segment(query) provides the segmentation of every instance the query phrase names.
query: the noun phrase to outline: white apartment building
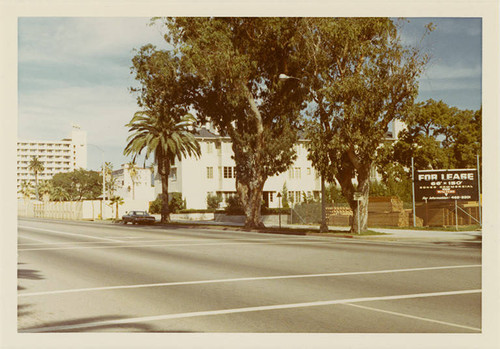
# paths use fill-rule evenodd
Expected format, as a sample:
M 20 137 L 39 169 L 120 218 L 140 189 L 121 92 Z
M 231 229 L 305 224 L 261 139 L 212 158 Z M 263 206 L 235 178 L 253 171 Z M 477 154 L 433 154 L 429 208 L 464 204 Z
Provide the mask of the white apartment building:
M 226 201 L 231 195 L 236 195 L 235 174 L 235 164 L 233 158 L 232 144 L 230 138 L 219 135 L 214 129 L 207 125 L 206 129 L 201 127 L 196 137 L 201 147 L 201 158 L 192 157 L 184 158 L 180 161 L 176 160 L 171 170 L 169 178 L 169 193 L 177 192 L 181 193 L 188 209 L 207 209 L 207 196 L 220 194 L 224 200 L 221 206 L 225 206 Z M 319 199 L 321 184 L 319 173 L 312 167 L 312 163 L 307 158 L 308 153 L 306 139 L 300 139 L 294 146 L 297 158 L 287 171 L 267 179 L 263 189 L 263 199 L 267 207 L 276 208 L 280 205 L 277 194 L 282 192 L 285 184 L 288 192 L 288 200 L 292 206 L 303 201 L 305 197 Z M 396 140 L 400 131 L 406 127 L 400 120 L 396 120 L 390 124 L 386 140 L 392 142 Z M 161 193 L 161 180 L 155 167 L 154 198 Z M 373 169 L 372 174 L 372 180 L 380 180 L 380 175 Z
M 155 199 L 154 176 L 153 172 L 151 168 L 146 168 L 136 167 L 136 174 L 134 178 L 132 178 L 130 169 L 128 164 L 122 164 L 120 169 L 113 171 L 112 175 L 115 180 L 115 190 L 113 195 L 122 197 L 126 201 L 134 200 L 143 201 L 152 201 Z
M 223 207 L 230 196 L 236 195 L 235 174 L 235 163 L 232 157 L 234 155 L 230 138 L 218 135 L 213 129 L 201 128 L 196 136 L 201 148 L 201 158 L 190 157 L 184 158 L 180 161 L 176 160 L 171 169 L 169 180 L 169 193 L 177 192 L 181 193 L 188 209 L 207 209 L 207 196 L 220 194 L 223 199 Z M 294 203 L 302 202 L 304 195 L 312 197 L 318 196 L 320 191 L 320 179 L 307 157 L 306 140 L 301 140 L 294 146 L 298 157 L 289 170 L 279 175 L 267 179 L 263 191 L 263 199 L 268 207 L 279 207 L 279 202 L 277 196 L 278 192 L 282 192 L 285 182 L 288 192 L 289 200 Z M 155 168 L 155 197 L 161 193 L 161 180 Z
M 29 164 L 33 157 L 37 157 L 44 167 L 44 171 L 38 174 L 38 180 L 49 180 L 56 174 L 62 172 L 70 172 L 76 169 L 87 167 L 87 150 L 86 131 L 81 130 L 79 125 L 73 125 L 70 137 L 57 141 L 22 140 L 18 140 L 17 145 L 17 190 L 19 191 L 22 181 L 30 181 L 34 188 L 35 182 L 35 177 L 33 172 L 29 168 Z M 23 196 L 18 192 L 18 198 Z

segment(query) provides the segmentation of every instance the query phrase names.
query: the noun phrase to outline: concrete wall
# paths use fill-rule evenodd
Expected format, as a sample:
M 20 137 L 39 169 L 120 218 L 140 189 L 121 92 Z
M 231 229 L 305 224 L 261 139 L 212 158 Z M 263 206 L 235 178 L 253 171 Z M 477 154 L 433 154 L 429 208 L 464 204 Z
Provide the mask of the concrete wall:
M 103 218 L 105 219 L 114 218 L 116 213 L 109 203 L 103 205 L 101 200 L 68 201 L 64 202 L 40 202 L 22 200 L 18 200 L 18 216 L 74 220 L 94 220 Z
M 214 219 L 217 222 L 245 223 L 245 215 L 229 215 L 216 213 Z M 262 215 L 262 222 L 266 225 L 279 225 L 280 216 L 275 214 L 271 215 Z M 288 224 L 290 221 L 290 216 L 282 214 L 281 217 L 281 224 Z

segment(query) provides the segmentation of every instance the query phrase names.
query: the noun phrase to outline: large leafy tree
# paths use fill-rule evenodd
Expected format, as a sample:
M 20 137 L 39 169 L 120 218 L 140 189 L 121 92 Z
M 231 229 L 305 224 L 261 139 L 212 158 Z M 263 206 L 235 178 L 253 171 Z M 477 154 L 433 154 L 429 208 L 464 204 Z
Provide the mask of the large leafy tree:
M 94 199 L 98 198 L 102 191 L 102 177 L 98 172 L 80 169 L 74 171 L 65 173 L 56 173 L 50 181 L 53 188 L 61 188 L 62 191 L 57 190 L 58 195 L 52 195 L 56 200 L 63 199 L 75 200 L 90 199 Z M 60 193 L 65 193 L 68 195 L 63 195 Z
M 35 156 L 33 156 L 32 159 L 29 164 L 28 169 L 32 171 L 34 173 L 35 179 L 35 192 L 37 202 L 39 200 L 38 183 L 38 174 L 44 171 L 44 167 L 42 162 Z
M 279 81 L 280 73 L 293 75 L 298 73 L 307 57 L 298 50 L 300 18 L 233 18 L 169 18 L 165 20 L 168 31 L 166 39 L 175 48 L 182 65 L 182 71 L 191 78 L 187 88 L 188 104 L 195 109 L 200 120 L 210 120 L 222 134 L 226 134 L 231 138 L 236 168 L 236 188 L 246 216 L 245 226 L 250 228 L 263 226 L 260 213 L 263 187 L 267 178 L 286 170 L 296 158 L 292 147 L 297 138 L 296 132 L 306 90 L 302 85 L 288 81 Z
M 430 169 L 473 168 L 477 167 L 477 155 L 481 156 L 481 124 L 482 110 L 473 111 L 469 110 L 462 110 L 449 106 L 443 102 L 431 99 L 414 105 L 408 115 L 406 129 L 402 131 L 395 143 L 387 144 L 379 151 L 378 164 L 379 171 L 383 174 L 384 179 L 396 178 L 402 181 L 411 178 L 411 159 L 414 158 L 414 167 L 421 170 Z
M 132 72 L 140 84 L 139 88 L 131 88 L 131 92 L 137 94 L 137 103 L 141 110 L 137 112 L 128 124 L 130 134 L 124 151 L 124 155 L 133 155 L 134 162 L 139 154 L 145 151 L 145 162 L 152 154 L 157 165 L 162 185 L 162 192 L 161 223 L 167 223 L 170 219 L 168 189 L 168 177 L 176 158 L 180 161 L 183 157 L 192 156 L 199 156 L 201 152 L 199 144 L 194 136 L 193 126 L 197 120 L 190 114 L 186 101 L 188 88 L 191 84 L 192 78 L 182 73 L 179 59 L 172 52 L 157 50 L 153 45 L 144 45 L 137 53 L 133 60 Z
M 309 62 L 305 68 L 305 82 L 310 87 L 311 95 L 310 114 L 311 120 L 308 130 L 310 140 L 310 159 L 326 180 L 332 183 L 338 181 L 343 194 L 354 213 L 354 217 L 351 231 L 358 231 L 358 216 L 360 224 L 359 229 L 364 231 L 367 227 L 370 172 L 376 158 L 377 150 L 384 139 L 390 122 L 396 119 L 404 119 L 417 93 L 417 80 L 428 58 L 417 49 L 404 47 L 401 43 L 397 27 L 393 21 L 387 18 L 311 18 L 306 20 L 303 29 L 303 54 L 309 56 Z M 359 207 L 355 197 L 356 191 L 360 194 Z
M 444 137 L 443 145 L 449 155 L 451 165 L 455 168 L 473 168 L 477 167 L 477 156 L 481 157 L 482 151 L 481 142 L 482 144 L 482 108 L 476 111 L 466 110 L 460 110 L 456 108 L 452 108 L 452 116 L 443 131 Z

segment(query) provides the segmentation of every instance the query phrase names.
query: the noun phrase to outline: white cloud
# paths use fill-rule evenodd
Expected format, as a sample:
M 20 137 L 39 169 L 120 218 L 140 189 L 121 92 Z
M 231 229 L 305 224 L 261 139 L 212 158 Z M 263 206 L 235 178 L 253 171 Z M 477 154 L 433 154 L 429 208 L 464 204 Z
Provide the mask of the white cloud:
M 159 26 L 148 26 L 149 18 L 54 18 L 23 18 L 20 22 L 20 41 L 19 58 L 19 62 L 38 62 L 42 61 L 55 62 L 78 62 L 94 57 L 117 56 L 128 52 L 132 55 L 132 50 L 150 42 L 160 48 L 168 48 L 167 44 L 164 42 L 162 30 Z
M 434 79 L 455 79 L 464 78 L 477 79 L 481 78 L 482 70 L 480 65 L 472 66 L 455 65 L 435 64 L 430 64 L 428 68 L 425 73 L 425 75 Z

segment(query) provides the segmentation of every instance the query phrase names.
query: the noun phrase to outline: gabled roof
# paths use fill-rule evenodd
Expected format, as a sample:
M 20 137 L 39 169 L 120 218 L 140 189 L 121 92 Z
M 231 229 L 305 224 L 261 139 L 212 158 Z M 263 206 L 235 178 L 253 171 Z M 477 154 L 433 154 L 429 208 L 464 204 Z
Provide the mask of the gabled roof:
M 207 138 L 220 138 L 220 135 L 213 133 L 205 128 L 200 128 L 202 129 L 199 129 L 196 135 L 196 137 Z

